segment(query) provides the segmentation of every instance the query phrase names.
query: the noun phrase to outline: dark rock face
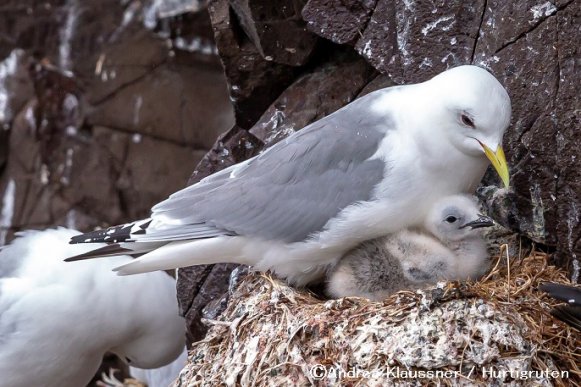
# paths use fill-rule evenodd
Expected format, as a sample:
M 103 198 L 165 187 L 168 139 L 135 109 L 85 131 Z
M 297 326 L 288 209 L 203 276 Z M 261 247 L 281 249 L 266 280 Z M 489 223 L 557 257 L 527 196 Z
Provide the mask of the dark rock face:
M 375 8 L 377 0 L 364 0 L 366 1 L 352 0 L 348 1 L 342 0 L 310 0 L 303 9 L 302 13 L 303 17 L 307 22 L 310 30 L 327 39 L 335 43 L 342 44 L 347 44 L 352 43 L 360 36 L 360 32 L 363 31 Z
M 204 157 L 198 165 L 191 176 L 188 185 L 196 183 L 203 178 L 230 166 L 250 158 L 258 154 L 263 147 L 263 142 L 247 131 L 237 126 L 235 126 L 219 137 L 214 146 Z
M 228 0 L 217 0 L 211 2 L 208 7 L 215 35 L 215 39 L 228 81 L 231 98 L 235 111 L 237 125 L 244 129 L 249 129 L 268 106 L 292 81 L 298 71 L 294 66 L 275 62 L 273 57 L 269 56 L 269 61 L 261 53 L 261 49 L 254 45 L 249 36 L 244 33 L 239 20 L 231 9 Z M 288 40 L 284 43 L 289 47 L 294 48 L 298 47 L 300 42 L 296 40 L 292 45 Z M 263 2 L 267 10 L 269 2 Z M 259 41 L 260 37 L 254 36 L 255 40 Z M 301 56 L 307 56 L 300 50 Z M 276 15 L 271 16 L 276 20 Z M 291 61 L 296 63 L 301 61 Z
M 481 0 L 475 1 L 449 1 L 421 2 L 380 0 L 356 1 L 336 1 L 310 0 L 303 11 L 303 15 L 308 22 L 309 28 L 318 34 L 336 43 L 353 45 L 359 54 L 365 58 L 379 71 L 390 76 L 395 82 L 402 83 L 426 79 L 447 68 L 471 62 L 485 2 Z
M 279 96 L 264 113 L 255 125 L 249 131 L 263 141 L 266 146 L 270 146 L 286 136 L 331 113 L 355 99 L 358 93 L 377 73 L 362 59 L 352 53 L 338 52 L 326 62 L 300 77 Z
M 188 322 L 188 333 L 187 335 L 189 343 L 200 340 L 204 337 L 206 330 L 205 326 L 200 319 L 205 318 L 216 318 L 224 304 L 223 299 L 227 299 L 227 293 L 229 288 L 230 274 L 238 266 L 234 264 L 218 264 L 216 265 L 202 265 L 185 268 L 178 271 L 178 296 L 181 312 Z M 215 313 L 210 312 L 215 309 Z
M 305 23 L 301 17 L 301 10 L 304 6 L 305 0 L 274 0 L 270 2 L 251 0 L 229 0 L 230 6 L 236 15 L 241 27 L 260 54 L 265 60 L 295 66 L 304 65 L 314 48 L 318 37 L 306 30 Z
M 502 2 L 488 2 L 474 56 L 475 63 L 489 67 L 507 88 L 513 102 L 513 117 L 512 124 L 505 137 L 505 147 L 508 153 L 514 191 L 511 202 L 512 210 L 498 219 L 538 242 L 557 248 L 555 257 L 560 265 L 569 267 L 575 279 L 579 279 L 579 268 L 578 259 L 581 255 L 581 228 L 579 207 L 581 191 L 579 148 L 576 144 L 580 141 L 578 111 L 580 104 L 577 89 L 579 78 L 578 42 L 581 37 L 578 25 L 581 8 L 579 2 L 569 1 L 556 4 L 525 2 L 508 3 Z M 496 195 L 500 200 L 507 195 Z M 508 206 L 497 206 L 505 210 Z
M 0 131 L 0 190 L 4 204 L 0 231 L 3 240 L 16 230 L 62 225 L 85 230 L 148 216 L 151 206 L 185 185 L 192 169 L 213 145 L 217 136 L 234 124 L 224 76 L 216 52 L 210 21 L 203 2 L 133 1 L 121 3 L 117 1 L 89 2 L 70 0 L 47 2 L 9 2 L 3 5 L 0 20 L 0 120 L 3 127 Z

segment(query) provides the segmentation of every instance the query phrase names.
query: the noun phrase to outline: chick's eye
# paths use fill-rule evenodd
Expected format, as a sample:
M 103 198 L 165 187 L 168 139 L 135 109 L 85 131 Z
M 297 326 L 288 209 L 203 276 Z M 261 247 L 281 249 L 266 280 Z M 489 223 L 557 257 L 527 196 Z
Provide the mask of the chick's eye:
M 461 119 L 463 124 L 469 127 L 474 128 L 475 128 L 475 125 L 473 121 L 469 116 L 465 114 L 461 114 Z
M 457 221 L 457 218 L 453 216 L 449 216 L 444 220 L 449 223 L 453 223 Z

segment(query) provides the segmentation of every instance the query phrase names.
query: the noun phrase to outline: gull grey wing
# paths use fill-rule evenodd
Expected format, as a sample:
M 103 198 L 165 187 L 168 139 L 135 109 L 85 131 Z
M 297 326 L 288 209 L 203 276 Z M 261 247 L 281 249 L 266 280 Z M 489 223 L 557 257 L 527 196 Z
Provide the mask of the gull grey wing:
M 229 168 L 228 178 L 206 179 L 173 195 L 153 208 L 152 225 L 162 224 L 166 239 L 174 224 L 176 233 L 180 232 L 182 240 L 185 235 L 178 230 L 185 225 L 197 224 L 210 226 L 236 234 L 288 242 L 302 241 L 311 234 L 322 230 L 328 221 L 349 205 L 370 199 L 374 188 L 383 178 L 387 165 L 380 159 L 369 159 L 377 150 L 386 133 L 393 125 L 389 117 L 374 114 L 365 108 L 376 93 L 372 93 L 356 101 L 348 106 L 292 135 L 249 161 Z M 156 231 L 155 226 L 148 228 L 146 235 L 137 240 L 155 240 Z

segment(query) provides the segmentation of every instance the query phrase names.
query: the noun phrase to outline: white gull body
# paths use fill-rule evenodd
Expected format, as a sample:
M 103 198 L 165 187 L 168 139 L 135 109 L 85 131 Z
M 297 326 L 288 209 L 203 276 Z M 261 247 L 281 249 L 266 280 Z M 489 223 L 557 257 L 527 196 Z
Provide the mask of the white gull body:
M 150 273 L 144 276 L 118 277 L 111 272 L 112 268 L 130 261 L 131 257 L 123 256 L 80 262 L 73 266 L 62 261 L 64 257 L 90 250 L 91 245 L 70 245 L 66 242 L 78 231 L 60 228 L 42 231 L 28 231 L 0 250 L 0 387 L 17 387 L 43 386 L 50 387 L 85 386 L 92 378 L 100 365 L 105 352 L 113 352 L 136 368 L 156 368 L 172 362 L 183 352 L 185 341 L 185 320 L 180 316 L 176 298 L 175 280 L 164 272 Z

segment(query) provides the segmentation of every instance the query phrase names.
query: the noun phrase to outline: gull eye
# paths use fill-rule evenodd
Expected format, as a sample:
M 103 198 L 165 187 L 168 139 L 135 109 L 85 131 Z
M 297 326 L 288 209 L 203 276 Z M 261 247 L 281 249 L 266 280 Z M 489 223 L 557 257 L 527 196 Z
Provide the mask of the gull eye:
M 457 221 L 457 218 L 454 216 L 449 216 L 445 218 L 445 221 L 448 223 L 453 223 Z
M 461 114 L 461 118 L 462 122 L 464 125 L 469 127 L 475 129 L 475 125 L 473 121 L 469 116 L 465 114 Z

